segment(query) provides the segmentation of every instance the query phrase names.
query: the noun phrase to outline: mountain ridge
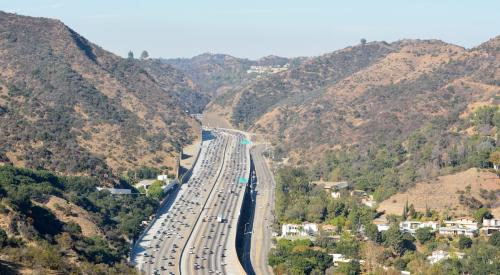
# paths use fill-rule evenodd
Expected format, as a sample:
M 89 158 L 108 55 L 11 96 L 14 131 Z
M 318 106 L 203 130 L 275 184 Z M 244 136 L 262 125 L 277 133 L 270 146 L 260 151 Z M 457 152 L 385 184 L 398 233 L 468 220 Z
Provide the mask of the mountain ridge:
M 197 88 L 183 73 L 166 65 L 161 68 L 152 62 L 121 58 L 88 41 L 58 20 L 14 15 L 1 12 L 0 17 L 0 65 L 2 69 L 0 75 L 0 105 L 3 113 L 0 117 L 0 127 L 5 134 L 1 137 L 1 155 L 12 163 L 23 166 L 47 169 L 66 174 L 83 174 L 98 175 L 102 178 L 116 177 L 126 170 L 142 165 L 158 167 L 165 166 L 173 170 L 181 146 L 190 142 L 199 135 L 199 124 L 185 112 L 191 109 L 199 112 L 199 103 L 192 103 L 202 97 Z

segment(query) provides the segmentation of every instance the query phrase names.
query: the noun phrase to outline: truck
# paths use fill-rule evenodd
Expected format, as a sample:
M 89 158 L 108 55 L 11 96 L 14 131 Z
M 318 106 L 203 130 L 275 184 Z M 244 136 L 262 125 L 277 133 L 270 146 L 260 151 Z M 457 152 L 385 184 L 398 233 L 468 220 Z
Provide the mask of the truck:
M 217 220 L 219 223 L 223 223 L 224 221 L 224 219 L 223 214 L 220 213 L 219 215 L 218 213 Z

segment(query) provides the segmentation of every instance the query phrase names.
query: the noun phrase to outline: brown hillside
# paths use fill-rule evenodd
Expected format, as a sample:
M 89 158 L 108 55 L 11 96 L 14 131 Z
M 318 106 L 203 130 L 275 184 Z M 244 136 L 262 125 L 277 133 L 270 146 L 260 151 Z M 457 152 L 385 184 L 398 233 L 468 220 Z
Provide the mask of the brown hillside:
M 472 168 L 463 172 L 439 177 L 433 180 L 416 183 L 415 186 L 403 193 L 396 194 L 379 204 L 378 210 L 387 214 L 393 214 L 400 215 L 406 202 L 413 204 L 416 210 L 421 212 L 425 212 L 426 206 L 437 211 L 442 212 L 447 211 L 449 214 L 457 216 L 471 214 L 469 209 L 459 202 L 460 191 L 464 192 L 469 184 L 471 188 L 470 195 L 483 203 L 488 203 L 485 199 L 480 196 L 480 189 L 491 191 L 500 191 L 500 178 L 491 172 L 481 171 L 475 168 Z M 492 211 L 496 218 L 500 216 L 500 205 L 492 205 Z
M 328 149 L 395 141 L 403 142 L 409 135 L 432 119 L 450 117 L 455 120 L 460 113 L 464 117 L 478 106 L 499 104 L 500 89 L 498 85 L 500 77 L 498 37 L 470 50 L 437 40 L 403 40 L 391 43 L 375 42 L 356 46 L 311 59 L 291 68 L 288 72 L 254 81 L 242 89 L 232 91 L 232 107 L 233 122 L 241 127 L 269 135 L 283 149 L 297 158 L 291 158 L 294 163 L 309 159 L 315 159 L 318 154 Z
M 153 62 L 123 59 L 91 43 L 57 20 L 21 16 L 0 12 L 0 132 L 0 156 L 7 156 L 11 162 L 34 168 L 43 168 L 67 174 L 119 175 L 122 171 L 141 165 L 152 166 L 173 166 L 180 147 L 198 136 L 198 124 L 184 112 L 201 107 L 195 105 L 200 99 L 195 84 L 180 72 L 167 65 L 160 65 Z

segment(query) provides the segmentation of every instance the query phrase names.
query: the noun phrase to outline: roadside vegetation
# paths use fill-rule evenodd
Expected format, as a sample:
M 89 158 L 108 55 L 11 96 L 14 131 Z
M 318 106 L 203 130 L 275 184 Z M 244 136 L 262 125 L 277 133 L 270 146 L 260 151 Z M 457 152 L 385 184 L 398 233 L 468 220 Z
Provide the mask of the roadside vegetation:
M 383 214 L 361 203 L 361 198 L 349 194 L 350 190 L 339 190 L 340 197 L 334 198 L 320 186 L 310 183 L 315 180 L 347 181 L 352 184 L 351 189 L 364 191 L 380 201 L 420 180 L 476 167 L 493 170 L 493 164 L 498 165 L 499 148 L 494 138 L 500 128 L 500 109 L 496 106 L 480 107 L 466 119 L 460 122 L 458 131 L 470 128 L 474 131 L 472 135 L 452 134 L 446 130 L 451 124 L 439 119 L 430 122 L 410 136 L 408 140 L 401 143 L 372 145 L 367 151 L 354 150 L 330 152 L 326 153 L 324 160 L 318 165 L 310 167 L 281 167 L 276 174 L 276 222 L 274 230 L 280 232 L 280 224 L 310 222 L 334 227 L 333 233 L 320 231 L 317 237 L 305 240 L 292 240 L 278 239 L 268 259 L 276 274 L 352 274 L 399 274 L 404 269 L 416 274 L 493 274 L 500 269 L 500 251 L 498 244 L 500 233 L 495 233 L 490 237 L 464 238 L 438 236 L 428 228 L 418 229 L 414 235 L 400 231 L 399 222 L 407 219 L 421 221 L 442 221 L 449 218 L 446 213 L 431 209 L 421 212 L 416 211 L 413 205 L 406 205 L 399 215 L 389 215 L 387 219 L 391 225 L 387 231 L 379 232 L 373 221 Z M 492 218 L 490 203 L 484 205 L 468 193 L 466 187 L 459 202 L 468 207 L 471 216 L 479 223 L 485 218 Z M 453 257 L 432 265 L 426 259 L 435 249 L 463 253 L 463 258 Z M 333 266 L 331 255 L 324 263 L 325 255 L 339 253 L 351 261 Z M 481 198 L 492 203 L 497 200 L 497 190 L 481 190 Z
M 76 273 L 109 274 L 121 274 L 136 273 L 125 261 L 129 252 L 130 242 L 137 237 L 141 229 L 141 222 L 153 214 L 158 205 L 158 201 L 151 197 L 131 195 L 112 195 L 107 191 L 97 191 L 98 179 L 89 177 L 60 177 L 50 172 L 32 170 L 5 165 L 0 167 L 0 219 L 6 222 L 6 227 L 0 227 L 0 239 L 2 259 L 11 262 L 17 263 L 44 273 L 49 270 L 64 274 Z M 103 233 L 93 236 L 83 236 L 81 226 L 74 222 L 63 222 L 44 204 L 52 196 L 59 197 L 88 211 L 90 217 L 86 217 L 98 226 Z M 66 205 L 57 205 L 58 208 L 67 209 Z M 65 215 L 75 215 L 70 210 Z

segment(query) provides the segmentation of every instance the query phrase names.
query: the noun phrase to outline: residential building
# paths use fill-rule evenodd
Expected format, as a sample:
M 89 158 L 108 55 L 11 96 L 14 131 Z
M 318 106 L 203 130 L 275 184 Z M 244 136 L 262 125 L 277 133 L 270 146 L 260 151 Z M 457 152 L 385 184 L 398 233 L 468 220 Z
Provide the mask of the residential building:
M 379 232 L 387 231 L 390 227 L 390 225 L 388 224 L 379 224 L 375 225 L 377 226 L 378 233 Z
M 446 221 L 444 221 L 445 225 L 448 227 L 455 226 L 469 228 L 473 229 L 477 229 L 478 227 L 477 223 L 471 218 L 467 217 L 462 217 L 454 220 Z
M 434 264 L 439 262 L 440 261 L 451 258 L 453 256 L 454 256 L 461 259 L 462 258 L 464 257 L 464 253 L 460 253 L 458 252 L 454 253 L 450 253 L 446 251 L 440 250 L 436 250 L 438 251 L 433 251 L 431 255 L 427 257 L 427 258 L 431 264 Z
M 490 235 L 495 232 L 500 231 L 500 219 L 483 219 L 483 227 L 481 228 L 481 232 L 485 233 L 484 234 L 489 236 Z
M 339 266 L 339 263 L 348 263 L 352 260 L 351 259 L 347 259 L 343 254 L 330 254 L 332 257 L 332 259 L 334 266 Z
M 169 180 L 168 175 L 164 174 L 159 175 L 157 176 L 157 180 L 162 181 L 166 184 L 170 183 L 169 182 Z
M 318 231 L 318 227 L 317 224 L 311 223 L 305 223 L 301 224 L 283 224 L 282 227 L 282 233 L 281 237 L 304 237 L 313 236 L 317 235 Z
M 447 227 L 440 227 L 439 230 L 439 234 L 442 235 L 453 236 L 464 235 L 469 237 L 473 237 L 477 235 L 477 229 L 469 228 L 462 226 L 449 226 Z
M 446 227 L 439 227 L 439 234 L 451 236 L 464 235 L 469 237 L 473 237 L 477 235 L 478 231 L 478 226 L 476 222 L 471 218 L 466 217 L 462 217 L 457 219 L 448 221 L 444 221 Z
M 156 181 L 153 179 L 146 179 L 144 180 L 139 181 L 139 183 L 135 184 L 134 187 L 138 189 L 142 187 L 143 188 L 146 190 Z
M 375 200 L 374 200 L 372 195 L 368 195 L 370 196 L 366 196 L 362 198 L 361 203 L 369 207 L 375 207 L 377 204 Z
M 433 221 L 424 222 L 414 221 L 404 221 L 400 223 L 399 228 L 400 226 L 400 231 L 405 232 L 407 232 L 411 234 L 415 234 L 417 229 L 422 228 L 430 227 L 433 231 L 438 229 L 438 223 Z

